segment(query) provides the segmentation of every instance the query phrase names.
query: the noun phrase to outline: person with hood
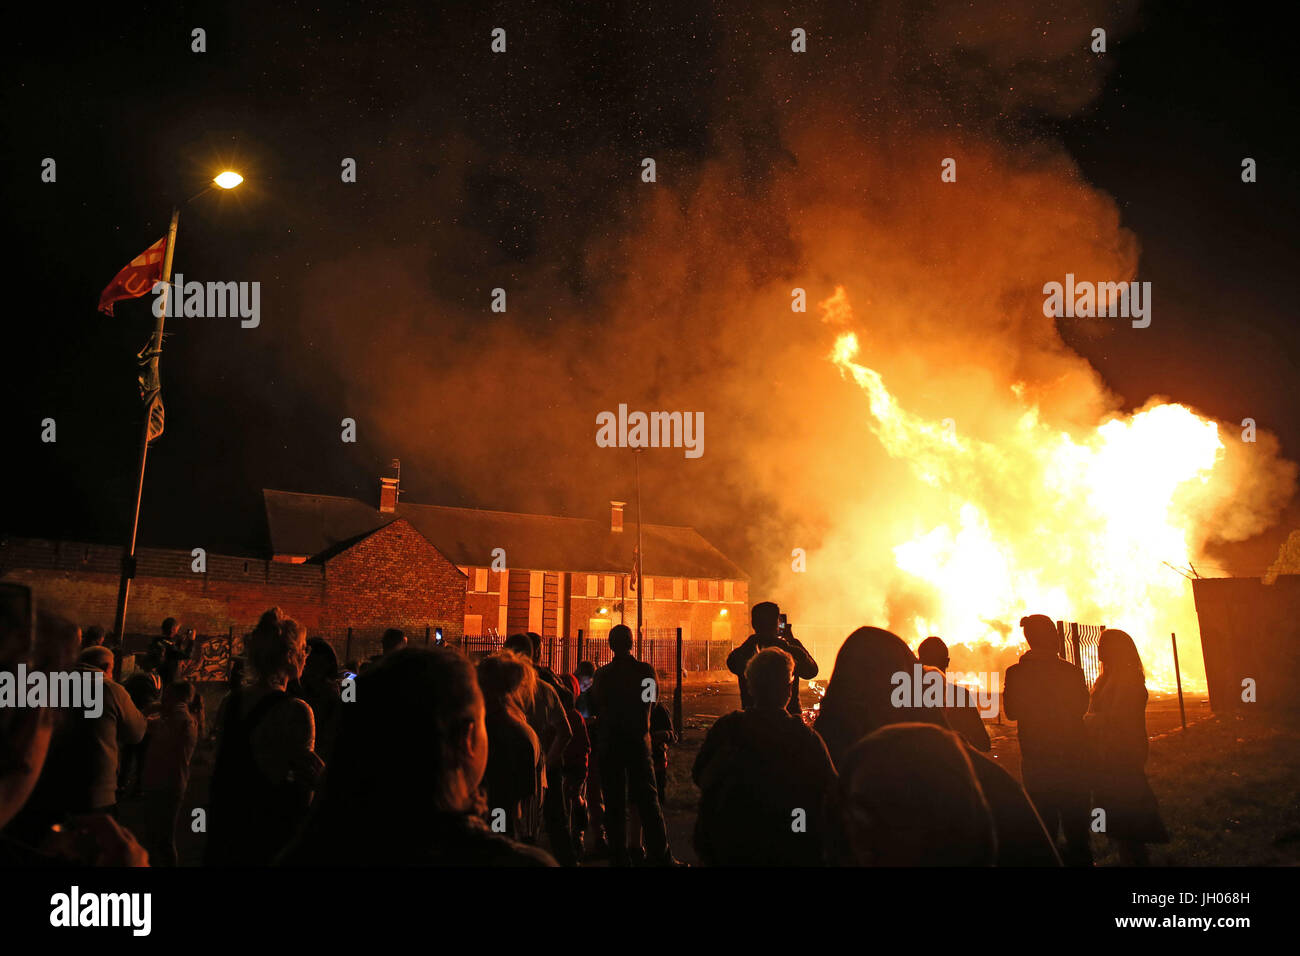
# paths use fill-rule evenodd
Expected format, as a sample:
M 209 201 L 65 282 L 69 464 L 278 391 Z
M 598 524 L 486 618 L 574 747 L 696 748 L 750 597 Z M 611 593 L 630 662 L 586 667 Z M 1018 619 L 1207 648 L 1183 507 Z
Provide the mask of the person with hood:
M 880 728 L 891 724 L 921 722 L 949 729 L 942 707 L 895 706 L 893 698 L 897 683 L 896 674 L 912 675 L 919 662 L 903 640 L 889 631 L 873 627 L 862 627 L 852 633 L 841 647 L 815 725 L 837 767 L 843 764 L 857 741 Z M 967 754 L 993 817 L 997 843 L 995 866 L 1060 866 L 1060 859 L 1023 787 L 1000 766 L 967 744 Z
M 998 853 L 993 816 L 974 771 L 968 743 L 955 733 L 929 723 L 903 723 L 884 726 L 858 741 L 846 756 L 830 813 L 842 838 L 832 842 L 833 861 L 862 866 L 992 866 Z

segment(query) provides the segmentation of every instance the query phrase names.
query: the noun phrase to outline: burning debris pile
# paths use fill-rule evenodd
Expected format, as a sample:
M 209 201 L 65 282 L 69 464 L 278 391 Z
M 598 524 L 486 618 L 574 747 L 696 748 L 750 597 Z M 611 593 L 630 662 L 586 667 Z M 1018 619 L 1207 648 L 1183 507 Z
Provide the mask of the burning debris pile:
M 1112 414 L 1092 428 L 1075 434 L 1047 420 L 1019 383 L 1012 384 L 1004 400 L 1016 410 L 1010 427 L 993 430 L 957 419 L 929 420 L 909 411 L 890 391 L 882 374 L 866 364 L 847 291 L 841 286 L 821 305 L 824 322 L 838 330 L 830 361 L 866 394 L 864 425 L 891 457 L 905 462 L 918 486 L 932 491 L 916 502 L 917 533 L 896 542 L 891 551 L 895 565 L 925 597 L 910 613 L 889 623 L 912 645 L 929 634 L 941 634 L 951 643 L 1006 649 L 1020 641 L 1013 624 L 1023 614 L 1039 611 L 1056 619 L 1111 624 L 1128 630 L 1138 642 L 1153 687 L 1173 687 L 1173 668 L 1167 636 L 1173 630 L 1190 643 L 1199 638 L 1191 588 L 1178 570 L 1195 565 L 1205 544 L 1235 509 L 1250 509 L 1229 449 L 1238 437 L 1232 428 L 1204 417 L 1184 405 L 1152 399 L 1132 415 Z M 1192 686 L 1203 686 L 1199 655 L 1190 654 Z

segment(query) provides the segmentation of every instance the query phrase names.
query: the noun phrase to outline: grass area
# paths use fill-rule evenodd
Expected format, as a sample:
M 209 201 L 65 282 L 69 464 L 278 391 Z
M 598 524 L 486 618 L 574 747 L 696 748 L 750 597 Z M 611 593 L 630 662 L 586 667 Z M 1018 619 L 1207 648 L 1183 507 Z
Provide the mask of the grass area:
M 1158 866 L 1261 866 L 1300 865 L 1300 713 L 1256 711 L 1235 715 L 1218 715 L 1152 740 L 1147 770 L 1172 842 L 1152 848 L 1151 863 Z M 1104 839 L 1095 837 L 1096 860 L 1101 866 L 1118 862 Z

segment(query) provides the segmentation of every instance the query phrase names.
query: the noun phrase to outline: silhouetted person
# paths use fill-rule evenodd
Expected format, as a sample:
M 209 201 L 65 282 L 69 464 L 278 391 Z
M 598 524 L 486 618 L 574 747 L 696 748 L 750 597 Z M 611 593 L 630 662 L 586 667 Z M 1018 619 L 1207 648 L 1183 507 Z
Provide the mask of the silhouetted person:
M 485 769 L 482 775 L 489 815 L 494 822 L 500 820 L 506 835 L 512 838 L 518 836 L 521 808 L 534 794 L 537 784 L 537 769 L 541 755 L 538 737 L 528 723 L 525 714 L 526 698 L 533 692 L 526 686 L 530 676 L 527 663 L 520 655 L 505 649 L 484 658 L 478 663 L 477 674 L 484 705 L 484 718 L 488 745 Z
M 564 752 L 563 773 L 563 784 L 566 808 L 569 815 L 569 831 L 576 859 L 580 859 L 583 852 L 585 831 L 588 827 L 586 784 L 592 747 L 585 720 L 575 707 L 571 707 L 567 714 L 573 737 Z M 575 702 L 579 692 L 578 679 L 569 673 L 560 677 L 569 691 L 569 699 Z
M 106 630 L 101 626 L 95 624 L 84 629 L 82 636 L 82 649 L 94 646 L 99 646 L 105 644 Z
M 402 630 L 395 628 L 389 628 L 384 631 L 381 637 L 382 656 L 386 656 L 404 648 L 408 646 L 408 638 Z
M 656 787 L 662 808 L 667 799 L 667 777 L 669 749 L 678 740 L 670 712 L 662 699 L 657 699 L 652 708 L 650 719 L 652 758 L 655 773 Z M 663 675 L 659 673 L 661 687 Z
M 997 855 L 993 815 L 974 771 L 967 744 L 957 734 L 930 723 L 903 723 L 884 726 L 860 740 L 845 757 L 833 806 L 841 839 L 835 842 L 835 862 L 866 866 L 993 866 Z
M 1054 841 L 1059 827 L 1065 838 L 1064 858 L 1067 865 L 1086 866 L 1092 863 L 1089 833 L 1088 745 L 1083 722 L 1090 700 L 1082 669 L 1058 656 L 1060 638 L 1050 618 L 1039 613 L 1020 619 L 1030 649 L 1006 671 L 1002 701 L 1007 719 L 1017 722 L 1024 785 Z
M 257 627 L 244 640 L 251 681 L 226 707 L 211 782 L 206 865 L 261 865 L 271 862 L 295 837 L 307 815 L 313 790 L 324 766 L 314 752 L 314 719 L 309 705 L 286 692 L 287 683 L 300 677 L 306 656 L 306 634 L 297 624 L 274 608 L 264 613 Z M 400 729 L 390 728 L 389 732 L 400 737 Z
M 591 717 L 590 706 L 590 689 L 595 672 L 595 665 L 590 661 L 580 661 L 575 668 L 574 675 L 577 681 L 579 690 L 575 702 L 575 706 L 578 711 L 585 719 Z
M 18 839 L 9 827 L 27 803 L 44 772 L 51 741 L 61 716 L 58 708 L 0 708 L 0 867 L 30 867 L 74 864 L 84 866 L 148 866 L 147 855 L 131 834 L 105 813 L 94 813 L 73 818 L 58 835 L 51 834 L 39 849 Z M 75 665 L 81 641 L 80 630 L 68 620 L 38 610 L 34 627 L 8 600 L 0 605 L 0 670 L 13 678 L 18 664 L 25 664 L 31 671 L 64 672 Z
M 982 752 L 988 752 L 991 748 L 990 740 L 977 704 L 967 689 L 959 685 L 950 685 L 955 706 L 945 708 L 945 716 L 951 728 L 960 734 L 972 746 Z M 947 644 L 936 636 L 929 636 L 917 648 L 917 656 L 924 667 L 936 669 L 943 678 L 944 684 L 948 685 L 946 674 L 950 660 Z M 945 701 L 949 692 L 945 686 Z
M 472 664 L 455 650 L 405 648 L 357 678 L 357 701 L 346 704 L 330 774 L 301 843 L 286 855 L 284 862 L 291 865 L 406 866 L 554 866 L 554 860 L 541 849 L 524 846 L 492 831 L 481 817 L 487 810 L 479 788 L 490 756 L 483 701 Z
M 837 767 L 844 764 L 852 747 L 864 737 L 882 727 L 900 723 L 931 723 L 949 730 L 942 708 L 894 706 L 894 674 L 913 674 L 918 661 L 905 642 L 890 632 L 870 626 L 853 631 L 840 649 L 815 725 Z M 1032 803 L 1019 783 L 1003 768 L 966 744 L 970 761 L 993 815 L 998 844 L 996 866 L 1058 866 L 1061 861 Z
M 541 657 L 542 637 L 535 632 L 527 632 L 526 636 L 529 641 L 529 656 L 539 677 L 557 690 L 566 712 L 574 707 L 575 699 L 567 683 L 551 668 L 542 662 Z
M 631 629 L 621 624 L 611 628 L 608 641 L 614 659 L 596 671 L 591 690 L 593 712 L 598 722 L 597 749 L 605 807 L 608 837 L 614 864 L 622 866 L 629 863 L 627 844 L 627 803 L 629 799 L 637 808 L 644 834 L 647 860 L 656 866 L 676 863 L 671 856 L 666 828 L 655 784 L 650 745 L 650 709 L 658 694 L 655 671 L 651 665 L 638 661 L 632 654 L 633 639 Z
M 149 656 L 163 688 L 175 681 L 181 663 L 191 658 L 195 641 L 193 628 L 181 635 L 179 624 L 175 618 L 169 617 L 162 622 L 159 636 L 154 638 L 149 647 Z
M 553 856 L 564 866 L 576 865 L 563 786 L 564 754 L 574 734 L 567 718 L 574 702 L 567 688 L 560 689 L 557 676 L 551 670 L 538 668 L 537 657 L 540 651 L 540 636 L 519 633 L 508 637 L 504 648 L 516 652 L 531 670 L 532 707 L 525 709 L 529 722 L 541 741 L 545 758 L 541 780 L 542 814 Z
M 162 680 L 156 669 L 159 663 L 150 655 L 137 655 L 135 668 L 123 679 L 122 683 L 136 709 L 146 718 L 156 711 L 161 696 Z M 118 788 L 127 791 L 133 769 L 135 772 L 135 783 L 132 789 L 135 796 L 141 795 L 142 779 L 141 774 L 149 743 L 147 729 L 144 737 L 133 743 L 124 743 L 120 752 L 118 779 Z
M 1157 802 L 1146 777 L 1145 768 L 1149 745 L 1145 721 L 1145 712 L 1148 696 L 1143 665 L 1132 638 L 1123 630 L 1109 629 L 1100 634 L 1097 654 L 1103 670 L 1093 689 L 1087 722 L 1095 747 L 1097 762 L 1094 784 L 1094 806 L 1106 812 L 1106 836 L 1117 845 L 1121 862 L 1127 865 L 1146 865 L 1148 861 L 1146 843 L 1168 843 L 1169 835 L 1160 817 Z
M 226 712 L 243 690 L 246 667 L 246 662 L 244 658 L 238 657 L 230 660 L 226 683 L 226 692 L 219 703 L 215 720 L 211 728 L 211 736 L 215 740 L 224 722 Z
M 608 844 L 605 826 L 603 794 L 600 783 L 598 759 L 598 723 L 591 709 L 591 688 L 596 668 L 592 661 L 580 661 L 574 670 L 579 690 L 575 702 L 575 708 L 584 721 L 590 744 L 586 779 L 583 790 L 586 803 L 587 828 L 593 835 L 594 849 L 597 854 L 608 853 Z
M 809 653 L 793 635 L 787 622 L 782 630 L 779 606 L 773 602 L 760 602 L 751 608 L 751 621 L 754 631 L 745 641 L 730 652 L 726 661 L 728 669 L 738 677 L 742 708 L 748 708 L 753 702 L 745 675 L 745 670 L 751 658 L 767 647 L 777 647 L 787 652 L 794 662 L 794 678 L 791 685 L 787 709 L 793 716 L 801 713 L 799 697 L 799 679 L 809 680 L 817 676 L 818 665 Z
M 181 806 L 188 785 L 191 761 L 199 736 L 198 723 L 192 711 L 192 702 L 197 695 L 194 685 L 187 681 L 173 683 L 164 688 L 159 712 L 150 719 L 152 741 L 143 770 L 145 826 L 142 835 L 153 866 L 175 866 L 177 862 L 175 832 Z
M 137 744 L 145 735 L 146 719 L 133 704 L 126 690 L 110 679 L 114 663 L 112 653 L 101 645 L 83 650 L 75 672 L 81 681 L 83 674 L 103 674 L 102 711 L 98 716 L 88 717 L 81 711 L 62 711 L 50 744 L 43 771 L 23 813 L 13 825 L 15 835 L 24 842 L 35 843 L 51 825 L 63 822 L 70 816 L 91 813 L 116 815 L 119 753 L 122 747 Z
M 332 646 L 322 638 L 314 637 L 307 640 L 308 654 L 298 683 L 302 699 L 312 708 L 315 727 L 315 752 L 328 767 L 336 738 L 343 705 L 337 655 Z
M 768 865 L 817 866 L 823 862 L 826 829 L 823 809 L 837 776 L 823 740 L 797 716 L 786 712 L 794 665 L 791 655 L 778 648 L 767 648 L 753 657 L 746 668 L 747 684 L 754 698 L 751 707 L 722 716 L 709 730 L 694 763 L 691 775 L 702 793 L 693 839 L 699 858 L 708 865 Z

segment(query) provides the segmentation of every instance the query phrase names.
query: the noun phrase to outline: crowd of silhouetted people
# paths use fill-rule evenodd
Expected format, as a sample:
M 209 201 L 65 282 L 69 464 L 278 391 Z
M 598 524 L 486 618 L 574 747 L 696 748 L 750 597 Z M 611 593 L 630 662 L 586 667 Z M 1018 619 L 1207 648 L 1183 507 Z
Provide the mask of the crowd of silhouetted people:
M 42 707 L 0 712 L 0 863 L 176 866 L 178 832 L 208 865 L 677 865 L 665 819 L 671 749 L 682 738 L 661 698 L 663 674 L 634 655 L 633 633 L 623 624 L 609 629 L 609 663 L 579 662 L 571 675 L 546 666 L 537 633 L 511 635 L 499 650 L 474 661 L 451 647 L 415 648 L 397 628 L 383 633 L 382 653 L 367 661 L 341 663 L 333 647 L 273 607 L 246 637 L 211 722 L 198 684 L 177 677 L 196 640 L 171 617 L 119 684 L 121 649 L 102 631 L 43 614 L 29 632 L 7 620 L 0 629 L 0 671 L 26 667 L 102 674 L 104 707 L 96 717 Z M 1043 614 L 1021 619 L 1029 650 L 1004 675 L 1001 712 L 1017 724 L 1023 784 L 989 756 L 991 741 L 973 693 L 954 685 L 939 706 L 896 695 L 900 675 L 925 674 L 945 683 L 949 649 L 933 636 L 916 651 L 887 629 L 859 627 L 840 648 L 813 722 L 807 719 L 799 688 L 820 670 L 774 602 L 752 607 L 753 632 L 726 660 L 738 680 L 742 708 L 711 723 L 690 769 L 699 797 L 691 843 L 703 865 L 1091 866 L 1091 833 L 1104 833 L 1125 863 L 1146 864 L 1148 845 L 1169 840 L 1147 779 L 1146 687 L 1142 662 L 1128 633 L 1106 629 L 1099 643 L 1100 676 L 1090 691 L 1081 668 L 1059 656 L 1059 633 Z M 212 757 L 206 799 L 189 794 L 192 762 L 203 747 Z

